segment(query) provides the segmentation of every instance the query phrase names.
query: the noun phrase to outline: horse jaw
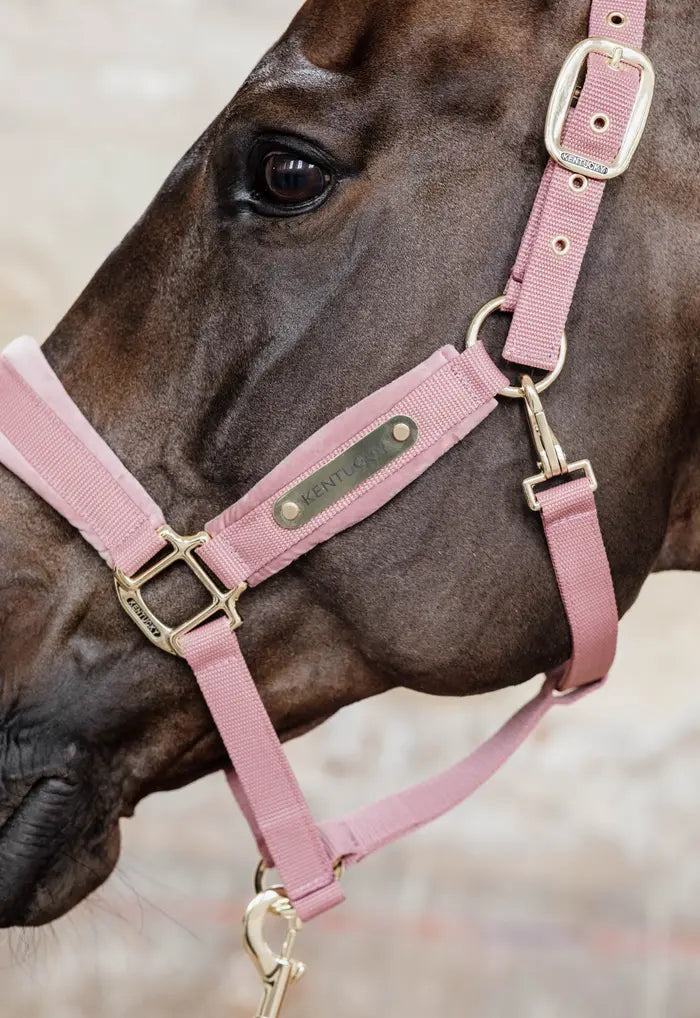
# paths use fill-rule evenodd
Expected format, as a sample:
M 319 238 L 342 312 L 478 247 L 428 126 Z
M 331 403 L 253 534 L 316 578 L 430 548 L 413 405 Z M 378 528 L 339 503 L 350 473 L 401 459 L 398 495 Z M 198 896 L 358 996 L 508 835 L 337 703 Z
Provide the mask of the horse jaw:
M 679 472 L 674 491 L 664 543 L 655 566 L 655 571 L 672 570 L 700 570 L 700 440 L 693 453 L 684 463 Z

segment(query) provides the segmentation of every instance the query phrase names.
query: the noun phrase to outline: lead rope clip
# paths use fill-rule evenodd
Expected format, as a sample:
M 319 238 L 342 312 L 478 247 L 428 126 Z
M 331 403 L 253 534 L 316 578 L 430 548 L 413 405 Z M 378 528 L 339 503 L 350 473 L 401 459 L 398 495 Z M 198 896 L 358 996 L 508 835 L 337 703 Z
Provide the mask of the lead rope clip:
M 568 461 L 560 444 L 549 424 L 535 385 L 530 376 L 523 375 L 520 393 L 524 401 L 529 430 L 536 452 L 537 462 L 540 472 L 523 480 L 523 490 L 529 507 L 534 511 L 539 511 L 541 506 L 535 492 L 537 486 L 549 480 L 583 470 L 593 493 L 597 488 L 597 481 L 590 461 L 586 459 Z
M 299 980 L 305 972 L 304 964 L 291 958 L 297 934 L 303 925 L 289 899 L 283 894 L 281 888 L 269 888 L 257 894 L 247 907 L 243 922 L 243 937 L 245 946 L 262 979 L 263 993 L 255 1018 L 276 1018 L 280 1013 L 289 984 Z M 287 922 L 287 931 L 279 954 L 268 945 L 264 931 L 266 921 L 269 915 L 278 916 Z
M 568 472 L 568 464 L 562 448 L 548 422 L 540 397 L 530 376 L 524 375 L 521 382 L 529 430 L 536 450 L 538 465 L 547 480 Z

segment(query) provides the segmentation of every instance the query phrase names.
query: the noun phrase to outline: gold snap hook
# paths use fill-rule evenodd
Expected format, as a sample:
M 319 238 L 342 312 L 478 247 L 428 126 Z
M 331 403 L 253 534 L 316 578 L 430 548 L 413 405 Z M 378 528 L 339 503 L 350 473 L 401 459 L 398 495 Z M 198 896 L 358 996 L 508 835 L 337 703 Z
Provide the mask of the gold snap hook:
M 529 507 L 534 511 L 539 511 L 541 506 L 534 489 L 545 481 L 577 471 L 584 471 L 593 492 L 597 489 L 597 482 L 590 461 L 586 459 L 569 462 L 547 420 L 537 388 L 530 376 L 524 374 L 521 381 L 521 387 L 529 430 L 536 452 L 537 462 L 540 472 L 525 479 L 522 483 L 525 496 Z
M 262 979 L 263 993 L 255 1018 L 278 1018 L 289 985 L 302 977 L 305 971 L 304 964 L 291 957 L 297 935 L 303 924 L 288 898 L 274 888 L 269 888 L 256 895 L 247 907 L 243 922 L 243 936 L 245 946 Z M 266 921 L 269 915 L 278 916 L 286 921 L 287 929 L 281 949 L 277 952 L 267 944 L 264 929 Z
M 525 374 L 522 378 L 522 387 L 528 424 L 532 440 L 535 447 L 538 465 L 547 479 L 566 473 L 568 468 L 564 452 L 549 424 L 539 395 L 531 377 Z

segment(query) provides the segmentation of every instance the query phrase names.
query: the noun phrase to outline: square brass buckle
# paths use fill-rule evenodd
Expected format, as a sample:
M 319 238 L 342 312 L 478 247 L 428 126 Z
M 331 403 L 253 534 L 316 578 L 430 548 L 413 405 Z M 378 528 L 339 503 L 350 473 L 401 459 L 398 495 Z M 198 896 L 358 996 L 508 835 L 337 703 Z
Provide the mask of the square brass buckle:
M 171 654 L 184 656 L 179 641 L 182 636 L 201 625 L 219 612 L 223 612 L 229 620 L 233 632 L 243 623 L 237 609 L 238 599 L 247 588 L 247 583 L 242 583 L 233 590 L 222 590 L 194 555 L 194 550 L 211 540 L 210 535 L 204 532 L 191 536 L 181 536 L 165 525 L 157 531 L 172 547 L 172 551 L 131 578 L 118 569 L 114 570 L 115 585 L 118 598 L 125 611 L 143 633 L 154 645 Z M 212 597 L 211 603 L 191 618 L 176 627 L 168 626 L 159 619 L 146 604 L 141 588 L 177 562 L 184 562 Z
M 654 91 L 655 74 L 651 63 L 643 52 L 604 38 L 591 38 L 584 40 L 572 49 L 565 61 L 553 90 L 548 109 L 545 127 L 545 143 L 549 153 L 555 161 L 570 171 L 594 179 L 609 180 L 623 173 L 628 167 L 641 139 L 646 123 Z M 635 103 L 618 154 L 609 166 L 584 154 L 564 150 L 561 139 L 576 87 L 588 55 L 594 52 L 604 54 L 612 67 L 618 68 L 622 63 L 638 68 L 640 72 L 640 84 Z

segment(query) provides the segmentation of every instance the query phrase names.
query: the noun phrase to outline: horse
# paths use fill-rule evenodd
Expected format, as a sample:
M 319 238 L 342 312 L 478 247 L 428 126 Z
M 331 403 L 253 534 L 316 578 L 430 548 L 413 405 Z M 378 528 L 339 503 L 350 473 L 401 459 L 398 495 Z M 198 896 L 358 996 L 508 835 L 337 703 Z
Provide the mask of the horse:
M 471 312 L 503 288 L 543 169 L 542 116 L 561 56 L 584 34 L 588 5 L 549 0 L 472 0 L 308 0 L 289 28 L 171 173 L 149 207 L 44 343 L 48 360 L 84 413 L 184 534 L 231 503 L 329 418 L 425 358 L 439 341 L 462 347 Z M 347 705 L 398 685 L 439 695 L 468 696 L 520 683 L 567 660 L 571 638 L 538 524 L 516 491 L 533 458 L 517 407 L 507 406 L 373 517 L 312 552 L 251 596 L 240 640 L 275 728 L 284 740 L 299 736 Z M 198 688 L 181 660 L 157 653 L 125 619 L 95 557 L 71 528 L 8 472 L 0 469 L 1 769 L 0 926 L 39 925 L 62 915 L 106 879 L 119 857 L 119 823 L 151 792 L 179 787 L 226 765 L 226 753 Z M 567 371 L 552 390 L 548 408 L 568 446 L 586 448 L 600 481 L 599 510 L 620 615 L 628 610 L 652 570 L 700 568 L 700 435 L 699 274 L 692 250 L 700 225 L 700 193 L 696 172 L 698 11 L 672 0 L 651 8 L 646 49 L 663 70 L 645 137 L 629 174 L 609 188 L 567 327 L 571 342 Z M 187 578 L 179 575 L 156 593 L 173 614 L 192 602 Z M 503 321 L 488 324 L 488 347 L 500 350 Z

